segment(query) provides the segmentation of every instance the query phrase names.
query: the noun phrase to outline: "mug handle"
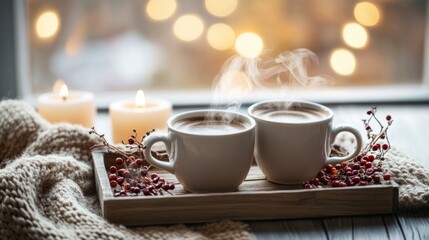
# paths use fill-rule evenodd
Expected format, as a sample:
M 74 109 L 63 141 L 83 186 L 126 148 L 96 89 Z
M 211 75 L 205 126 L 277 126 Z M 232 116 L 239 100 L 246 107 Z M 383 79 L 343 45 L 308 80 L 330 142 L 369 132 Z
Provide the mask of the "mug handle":
M 167 171 L 173 174 L 174 174 L 174 161 L 162 161 L 154 157 L 151 153 L 151 149 L 154 144 L 158 142 L 162 142 L 166 145 L 167 151 L 168 154 L 170 151 L 171 141 L 168 135 L 167 134 L 159 133 L 153 133 L 145 138 L 144 143 L 145 146 L 144 153 L 146 160 L 152 165 L 159 168 Z
M 331 138 L 333 142 L 335 138 L 340 132 L 349 132 L 355 136 L 356 140 L 356 147 L 354 151 L 350 154 L 346 156 L 338 157 L 339 156 L 332 157 L 328 157 L 327 162 L 328 164 L 332 164 L 332 165 L 340 163 L 351 159 L 355 157 L 360 153 L 362 146 L 362 138 L 360 133 L 356 128 L 346 125 L 337 125 L 332 131 Z

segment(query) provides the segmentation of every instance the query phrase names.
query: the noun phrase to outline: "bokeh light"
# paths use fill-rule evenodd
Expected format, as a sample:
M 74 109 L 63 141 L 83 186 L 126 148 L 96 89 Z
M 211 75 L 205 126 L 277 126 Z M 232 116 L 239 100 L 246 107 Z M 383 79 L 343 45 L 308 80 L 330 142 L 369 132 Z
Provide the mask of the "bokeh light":
M 44 39 L 49 38 L 53 36 L 58 32 L 60 24 L 59 18 L 57 13 L 53 11 L 45 11 L 37 18 L 35 27 L 36 29 L 36 33 L 38 37 Z
M 173 15 L 176 10 L 177 6 L 176 0 L 149 0 L 146 6 L 146 12 L 150 18 L 154 20 L 159 21 L 167 19 Z
M 234 31 L 229 25 L 221 23 L 218 23 L 213 25 L 208 29 L 207 34 L 207 40 L 210 46 L 218 50 L 225 50 L 230 48 L 234 45 L 235 37 L 235 33 Z
M 365 26 L 374 26 L 379 23 L 380 19 L 380 11 L 378 7 L 374 4 L 369 2 L 361 2 L 357 4 L 356 5 L 354 9 L 354 15 L 357 21 L 361 24 Z
M 368 41 L 368 34 L 365 28 L 362 26 L 356 23 L 349 23 L 344 26 L 342 34 L 344 40 L 346 44 L 347 44 L 351 47 L 356 48 L 362 48 L 366 46 Z
M 225 17 L 229 15 L 234 12 L 234 11 L 237 7 L 238 3 L 238 0 L 205 0 L 205 6 L 208 12 L 215 16 L 220 17 Z
M 241 56 L 249 58 L 254 58 L 258 57 L 261 53 L 263 49 L 264 45 L 263 40 L 256 34 L 251 32 L 247 32 L 242 34 L 237 38 L 235 43 L 235 47 L 237 51 Z
M 195 40 L 200 37 L 204 29 L 204 24 L 200 17 L 199 17 L 195 15 L 187 14 L 189 15 L 184 15 L 177 19 L 175 23 L 174 24 L 173 31 L 177 38 L 184 41 L 191 41 Z
M 341 75 L 345 75 L 345 76 L 353 74 L 356 68 L 356 60 L 354 54 L 348 50 L 341 48 L 339 49 L 335 49 L 332 53 L 330 57 L 330 64 L 332 69 L 337 73 Z

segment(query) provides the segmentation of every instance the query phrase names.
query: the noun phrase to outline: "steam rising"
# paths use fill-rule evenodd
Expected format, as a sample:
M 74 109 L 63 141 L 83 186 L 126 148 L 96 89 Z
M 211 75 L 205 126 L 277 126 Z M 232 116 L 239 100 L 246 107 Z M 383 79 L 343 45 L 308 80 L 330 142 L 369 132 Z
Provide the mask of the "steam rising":
M 219 74 L 215 77 L 213 86 L 214 92 L 213 107 L 227 106 L 227 110 L 234 111 L 238 111 L 243 101 L 254 89 L 283 88 L 291 88 L 299 86 L 308 87 L 313 87 L 323 85 L 332 82 L 331 78 L 327 76 L 308 76 L 307 64 L 311 63 L 318 64 L 318 59 L 317 55 L 307 49 L 297 49 L 293 51 L 286 51 L 281 53 L 275 57 L 267 57 L 247 58 L 240 56 L 234 56 L 228 59 L 224 64 Z M 272 96 L 273 99 L 281 97 L 279 96 Z

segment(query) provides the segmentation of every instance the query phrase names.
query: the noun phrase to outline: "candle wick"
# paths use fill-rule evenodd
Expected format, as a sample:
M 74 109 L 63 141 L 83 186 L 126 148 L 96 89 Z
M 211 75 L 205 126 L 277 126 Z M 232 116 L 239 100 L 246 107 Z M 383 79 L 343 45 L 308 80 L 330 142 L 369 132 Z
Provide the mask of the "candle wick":
M 62 100 L 65 101 L 67 100 L 67 96 L 62 96 Z

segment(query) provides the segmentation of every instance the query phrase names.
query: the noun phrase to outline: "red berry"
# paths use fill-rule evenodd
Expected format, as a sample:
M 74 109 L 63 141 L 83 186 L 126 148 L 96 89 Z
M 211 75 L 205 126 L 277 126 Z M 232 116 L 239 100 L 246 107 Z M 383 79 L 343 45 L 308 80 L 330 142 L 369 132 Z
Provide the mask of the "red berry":
M 368 161 L 372 162 L 372 161 L 376 160 L 375 159 L 374 155 L 368 155 Z
M 129 144 L 134 144 L 135 141 L 134 138 L 129 138 L 128 141 Z
M 368 183 L 364 181 L 360 181 L 359 185 L 362 186 L 366 186 L 367 184 Z
M 133 193 L 139 194 L 140 193 L 140 189 L 138 187 L 134 187 L 132 190 Z
M 110 181 L 115 180 L 117 179 L 117 178 L 116 174 L 110 174 L 109 176 L 109 180 L 112 180 Z
M 330 173 L 333 174 L 337 174 L 338 172 L 337 168 L 333 167 L 332 169 L 331 167 Z
M 368 131 L 372 130 L 371 129 L 371 127 L 370 126 L 366 126 L 365 130 L 366 129 Z
M 131 162 L 134 162 L 136 158 L 133 156 L 131 156 L 127 159 Z
M 367 115 L 370 115 L 374 112 L 372 110 L 368 110 L 367 113 Z
M 372 163 L 371 162 L 367 162 L 365 165 L 365 168 L 371 168 L 372 167 Z
M 123 174 L 124 177 L 126 178 L 130 178 L 131 177 L 131 173 L 127 170 L 125 170 Z
M 163 190 L 168 191 L 169 189 L 169 188 L 168 184 L 163 184 L 162 187 Z M 304 186 L 304 188 L 306 184 L 307 185 L 306 183 Z M 309 185 L 309 184 L 308 183 L 308 185 Z
M 386 118 L 386 120 L 390 121 L 392 119 L 391 115 L 387 115 Z
M 331 187 L 339 187 L 340 186 L 340 182 L 337 180 L 333 181 L 332 181 L 331 185 L 333 186 Z
M 170 190 L 174 190 L 175 189 L 175 185 L 173 183 L 169 183 L 168 185 Z
M 360 166 L 365 166 L 365 165 L 367 162 L 368 161 L 362 160 L 360 162 Z
M 334 167 L 330 164 L 328 164 L 326 167 L 327 170 L 329 171 Z
M 116 158 L 115 163 L 117 165 L 123 165 L 124 161 L 121 157 L 117 157 L 119 158 Z
M 117 182 L 113 180 L 111 181 L 110 182 L 110 186 L 113 188 L 117 186 Z
M 356 163 L 355 163 L 352 168 L 352 169 L 357 170 L 361 169 L 360 168 L 360 165 Z
M 370 183 L 373 179 L 373 177 L 371 176 L 366 176 L 365 178 L 366 182 Z
M 130 190 L 131 186 L 129 183 L 125 183 L 123 186 L 124 190 Z
M 389 145 L 387 144 L 383 144 L 382 147 L 383 150 L 387 150 L 389 147 Z
M 317 186 L 321 183 L 320 182 L 318 178 L 314 178 L 316 179 L 313 179 L 313 184 Z
M 356 177 L 358 176 L 352 178 L 352 182 L 354 182 L 356 184 L 360 182 L 360 180 L 361 182 L 360 177 Z
M 139 158 L 135 160 L 135 164 L 139 166 L 143 163 L 143 160 Z
M 391 178 L 390 174 L 387 173 L 383 175 L 383 179 L 386 180 L 386 181 L 391 179 Z
M 157 178 L 155 177 L 159 176 L 155 173 L 153 173 L 150 175 L 151 179 Z
M 123 168 L 122 168 L 118 170 L 118 175 L 120 176 L 124 176 L 124 174 L 126 170 Z
M 347 172 L 351 172 L 352 170 L 352 168 L 350 167 L 346 167 L 345 170 Z
M 344 182 L 340 182 L 339 185 L 339 187 L 345 187 L 348 185 Z
M 109 172 L 112 173 L 116 173 L 117 169 L 115 166 L 111 166 L 109 169 Z
M 375 171 L 371 168 L 368 168 L 366 171 L 367 176 L 368 175 L 372 175 L 374 172 Z
M 372 148 L 373 151 L 377 151 L 379 149 L 378 145 L 374 145 Z
M 384 134 L 380 136 L 380 139 L 385 139 L 385 135 Z
M 122 177 L 118 177 L 117 180 L 116 180 L 118 184 L 122 184 L 124 182 L 124 178 Z
M 373 178 L 375 183 L 380 183 L 381 179 L 380 175 L 374 175 Z
M 342 168 L 342 165 L 340 164 L 336 164 L 335 167 L 337 170 L 338 170 Z

